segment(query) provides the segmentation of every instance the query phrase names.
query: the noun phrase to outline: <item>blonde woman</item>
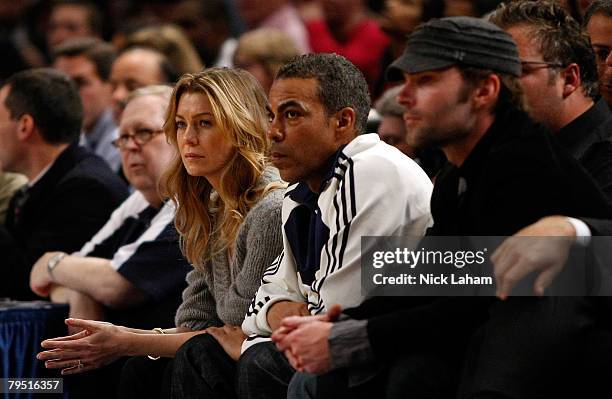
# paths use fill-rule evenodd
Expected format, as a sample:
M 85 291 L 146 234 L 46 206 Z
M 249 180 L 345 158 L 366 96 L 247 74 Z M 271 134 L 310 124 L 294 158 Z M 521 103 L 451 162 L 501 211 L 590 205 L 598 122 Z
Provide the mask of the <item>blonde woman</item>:
M 167 139 L 181 154 L 172 163 L 163 180 L 166 193 L 176 204 L 175 226 L 181 237 L 181 246 L 184 254 L 195 268 L 187 275 L 188 287 L 183 294 L 183 301 L 176 314 L 176 328 L 148 331 L 131 329 L 101 322 L 67 319 L 66 324 L 85 329 L 78 334 L 44 341 L 41 345 L 48 350 L 38 355 L 48 368 L 61 368 L 63 374 L 75 374 L 100 367 L 124 356 L 174 357 L 181 345 L 194 336 L 204 334 L 231 358 L 238 357 L 244 336 L 239 326 L 258 287 L 263 273 L 282 250 L 281 223 L 282 185 L 275 170 L 267 167 L 265 155 L 268 146 L 265 134 L 268 122 L 266 97 L 258 83 L 246 71 L 212 68 L 202 72 L 184 75 L 176 84 L 169 106 L 164 130 Z M 124 397 L 159 396 L 162 375 L 170 376 L 172 363 L 167 360 L 153 361 L 146 358 L 133 358 L 124 367 L 120 391 Z M 167 395 L 168 382 L 163 382 L 162 396 Z

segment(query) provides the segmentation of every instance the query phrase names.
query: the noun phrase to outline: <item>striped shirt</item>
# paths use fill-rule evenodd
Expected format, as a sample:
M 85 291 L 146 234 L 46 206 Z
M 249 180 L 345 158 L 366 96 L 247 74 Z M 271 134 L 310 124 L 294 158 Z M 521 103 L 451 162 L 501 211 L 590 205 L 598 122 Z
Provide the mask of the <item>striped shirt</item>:
M 249 308 L 242 326 L 244 331 L 249 337 L 243 345 L 243 350 L 258 341 L 258 337 L 268 337 L 272 331 L 267 322 L 267 311 L 274 303 L 285 300 L 307 303 L 311 315 L 324 313 L 329 305 L 340 304 L 343 308 L 357 306 L 364 298 L 361 288 L 361 236 L 423 236 L 431 221 L 429 205 L 432 185 L 426 174 L 416 163 L 396 149 L 382 142 L 376 134 L 360 135 L 336 153 L 319 194 L 312 193 L 304 182 L 290 186 L 286 192 L 282 210 L 283 232 L 283 252 L 264 273 L 261 285 Z

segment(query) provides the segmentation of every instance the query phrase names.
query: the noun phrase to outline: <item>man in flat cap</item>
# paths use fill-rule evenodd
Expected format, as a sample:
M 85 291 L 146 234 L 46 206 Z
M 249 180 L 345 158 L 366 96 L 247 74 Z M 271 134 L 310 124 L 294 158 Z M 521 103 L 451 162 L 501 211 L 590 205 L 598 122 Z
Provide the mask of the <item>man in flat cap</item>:
M 435 398 L 526 398 L 566 396 L 579 360 L 581 337 L 589 323 L 584 299 L 571 297 L 513 298 L 503 301 L 490 297 L 378 297 L 369 298 L 357 308 L 345 310 L 337 322 L 329 316 L 288 318 L 281 321 L 286 333 L 276 339 L 280 349 L 290 352 L 299 373 L 292 380 L 289 397 L 368 396 Z M 516 45 L 509 35 L 487 21 L 466 17 L 451 17 L 432 21 L 419 27 L 408 39 L 406 52 L 390 66 L 388 73 L 390 79 L 403 77 L 404 85 L 397 99 L 407 108 L 404 114 L 410 144 L 418 147 L 435 146 L 441 148 L 449 161 L 437 176 L 431 202 L 434 224 L 427 235 L 442 236 L 507 236 L 544 216 L 558 214 L 572 216 L 609 217 L 612 211 L 604 195 L 573 158 L 559 150 L 548 132 L 533 123 L 526 113 L 519 79 L 521 66 Z M 317 339 L 317 330 L 329 330 L 329 323 L 334 323 L 334 335 Z

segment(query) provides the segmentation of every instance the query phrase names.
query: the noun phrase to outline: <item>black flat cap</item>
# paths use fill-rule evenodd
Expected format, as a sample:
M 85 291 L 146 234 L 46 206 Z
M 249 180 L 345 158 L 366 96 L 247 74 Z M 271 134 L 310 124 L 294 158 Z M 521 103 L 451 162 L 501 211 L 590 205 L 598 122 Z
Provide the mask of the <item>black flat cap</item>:
M 450 17 L 439 19 L 435 19 L 421 25 L 408 37 L 406 49 L 402 55 L 389 66 L 386 73 L 388 80 L 402 80 L 402 72 L 415 73 L 445 68 L 455 65 L 461 65 L 491 70 L 516 76 L 521 76 L 521 65 L 517 47 L 511 36 L 492 23 L 481 19 L 470 17 Z

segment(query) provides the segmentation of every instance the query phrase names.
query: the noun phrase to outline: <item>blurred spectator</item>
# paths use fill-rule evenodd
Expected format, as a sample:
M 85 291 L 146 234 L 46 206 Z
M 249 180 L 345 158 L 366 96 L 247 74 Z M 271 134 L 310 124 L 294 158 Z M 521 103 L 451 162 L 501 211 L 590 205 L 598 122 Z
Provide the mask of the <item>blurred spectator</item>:
M 117 126 L 113 119 L 111 104 L 112 87 L 109 81 L 111 68 L 116 55 L 114 48 L 109 44 L 93 38 L 78 38 L 67 40 L 55 48 L 53 67 L 65 73 L 73 79 L 77 85 L 83 106 L 83 120 L 80 143 L 104 159 L 114 171 L 118 171 L 120 166 L 120 158 L 119 151 L 111 144 L 117 135 Z
M 468 16 L 481 17 L 493 10 L 496 6 L 502 2 L 502 0 L 444 0 L 445 4 L 444 12 L 444 16 Z
M 129 94 L 134 90 L 141 87 L 158 84 L 173 84 L 178 78 L 178 74 L 174 66 L 170 64 L 166 57 L 158 51 L 150 48 L 133 47 L 125 50 L 120 54 L 114 62 L 111 69 L 110 80 L 112 88 L 112 101 L 113 115 L 116 123 L 120 120 L 122 112 Z
M 279 29 L 292 37 L 300 53 L 306 53 L 310 51 L 308 34 L 300 16 L 294 5 L 288 0 L 268 0 L 264 1 L 258 0 L 237 0 L 238 8 L 241 16 L 249 30 L 266 27 Z
M 416 149 L 408 144 L 406 140 L 406 136 L 407 130 L 403 119 L 403 115 L 405 108 L 397 102 L 396 98 L 401 90 L 402 86 L 397 86 L 386 91 L 376 103 L 375 106 L 376 110 L 380 115 L 381 120 L 378 129 L 378 134 L 381 140 L 390 145 L 395 147 L 408 156 L 414 159 L 416 156 Z
M 612 57 L 611 53 L 612 47 L 612 0 L 597 0 L 591 4 L 585 15 L 585 25 L 590 36 L 592 46 L 595 54 L 599 79 L 599 87 L 600 93 L 610 107 L 612 108 Z
M 38 47 L 35 46 L 33 38 L 34 34 L 30 28 L 34 25 L 36 21 L 30 21 L 36 19 L 29 13 L 33 13 L 35 0 L 24 0 L 22 1 L 0 1 L 0 54 L 2 54 L 2 63 L 0 63 L 0 85 L 10 76 L 19 71 L 31 67 L 40 67 L 46 65 L 45 57 Z
M 35 69 L 14 74 L 0 90 L 0 161 L 6 171 L 21 173 L 29 178 L 29 184 L 14 195 L 9 206 L 5 227 L 0 227 L 0 249 L 3 257 L 0 280 L 0 295 L 20 299 L 29 299 L 34 297 L 29 288 L 28 278 L 32 265 L 45 251 L 58 250 L 69 252 L 77 250 L 104 224 L 112 212 L 127 196 L 126 187 L 119 177 L 98 157 L 81 147 L 75 142 L 79 135 L 82 122 L 82 107 L 77 88 L 73 81 L 63 73 L 50 69 Z
M 0 166 L 0 226 L 4 225 L 9 204 L 10 201 L 16 191 L 27 183 L 27 178 L 21 174 L 3 172 Z
M 403 51 L 405 44 L 406 36 L 410 34 L 418 24 L 425 22 L 434 17 L 441 17 L 444 9 L 444 0 L 385 0 L 385 6 L 380 24 L 384 32 L 397 41 L 402 43 L 402 50 L 396 55 L 399 57 Z
M 89 1 L 71 0 L 57 0 L 53 4 L 50 14 L 47 29 L 47 46 L 50 51 L 53 51 L 55 47 L 70 38 L 85 37 L 96 37 L 101 38 L 102 34 L 103 17 L 100 11 L 95 4 Z
M 226 0 L 209 0 L 205 1 L 195 0 L 183 0 L 176 5 L 170 17 L 171 21 L 183 29 L 192 42 L 205 65 L 210 66 L 231 66 L 233 53 L 238 42 L 232 35 L 230 28 L 230 16 Z
M 125 46 L 126 48 L 135 47 L 152 48 L 164 54 L 168 60 L 180 75 L 187 73 L 194 73 L 202 70 L 204 66 L 194 46 L 182 30 L 177 25 L 166 24 L 159 26 L 151 26 L 140 29 L 130 35 L 127 39 Z
M 371 92 L 381 73 L 381 61 L 384 52 L 389 43 L 389 39 L 382 31 L 376 22 L 367 16 L 367 9 L 363 0 L 317 0 L 321 8 L 321 17 L 313 19 L 307 22 L 307 27 L 310 38 L 310 44 L 313 52 L 336 53 L 345 57 L 359 68 L 364 75 L 370 87 Z
M 246 33 L 240 37 L 234 56 L 233 66 L 244 69 L 253 75 L 259 82 L 266 93 L 268 93 L 275 76 L 281 66 L 295 56 L 299 55 L 299 52 L 290 36 L 280 30 L 269 28 L 264 28 L 251 31 Z
M 405 46 L 406 38 L 414 29 L 420 23 L 426 22 L 432 18 L 441 17 L 444 10 L 444 0 L 386 0 L 384 4 L 384 8 L 380 24 L 381 29 L 389 36 L 390 42 L 381 59 L 381 71 L 384 71 L 389 64 L 403 53 Z M 384 90 L 387 84 L 383 75 L 381 74 L 371 93 L 374 98 L 378 97 Z
M 444 17 L 457 16 L 471 16 L 475 17 L 479 16 L 475 6 L 475 2 L 472 0 L 445 0 Z

